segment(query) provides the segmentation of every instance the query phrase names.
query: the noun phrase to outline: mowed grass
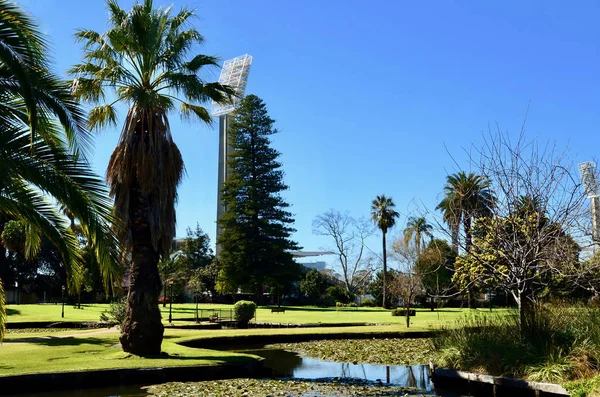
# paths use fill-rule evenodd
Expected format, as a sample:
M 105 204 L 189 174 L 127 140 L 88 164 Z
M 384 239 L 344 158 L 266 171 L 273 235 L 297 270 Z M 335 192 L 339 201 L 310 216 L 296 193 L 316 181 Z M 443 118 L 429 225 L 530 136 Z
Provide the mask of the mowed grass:
M 285 307 L 285 313 L 272 313 L 269 307 L 259 307 L 254 321 L 272 323 L 307 324 L 330 324 L 353 323 L 386 324 L 397 324 L 405 326 L 405 317 L 392 317 L 390 311 L 378 308 L 341 308 Z M 65 317 L 61 319 L 61 305 L 47 304 L 39 304 L 37 305 L 8 305 L 8 322 L 63 321 L 98 321 L 102 312 L 108 308 L 109 304 L 102 304 L 82 305 L 82 310 L 70 305 L 65 305 Z M 417 315 L 411 318 L 411 327 L 439 327 L 443 325 L 449 325 L 466 313 L 473 313 L 473 310 L 448 308 L 443 308 L 433 312 L 428 309 L 417 309 Z M 173 304 L 172 315 L 175 324 L 186 324 L 181 319 L 193 319 L 195 315 L 195 304 Z M 206 316 L 214 310 L 223 309 L 227 310 L 232 309 L 233 305 L 219 304 L 200 304 L 201 315 Z M 169 305 L 161 307 L 163 320 L 166 324 L 169 314 Z M 494 309 L 494 313 L 505 313 L 507 309 Z M 476 312 L 487 313 L 487 310 L 480 309 Z
M 256 358 L 248 355 L 204 349 L 194 349 L 185 347 L 175 343 L 180 337 L 166 329 L 163 345 L 164 354 L 155 358 L 144 358 L 124 353 L 121 349 L 119 342 L 119 333 L 116 329 L 109 333 L 98 333 L 98 331 L 53 333 L 48 335 L 32 334 L 8 334 L 0 348 L 0 376 L 23 374 L 55 372 L 72 372 L 88 370 L 123 368 L 145 368 L 175 366 L 212 365 L 252 360 Z
M 345 333 L 367 334 L 372 333 L 395 333 L 407 330 L 397 325 L 386 326 L 337 327 L 268 329 L 224 330 L 198 330 L 166 329 L 162 347 L 164 354 L 155 358 L 143 358 L 127 354 L 122 351 L 118 341 L 119 331 L 115 329 L 107 330 L 92 330 L 82 331 L 76 330 L 48 333 L 9 333 L 0 347 L 0 376 L 23 374 L 57 372 L 72 372 L 88 370 L 126 368 L 151 368 L 156 367 L 210 365 L 254 360 L 258 357 L 233 352 L 183 347 L 176 342 L 200 338 L 231 337 L 234 341 L 237 336 L 246 335 L 330 334 Z M 415 328 L 410 331 L 418 331 L 423 329 Z

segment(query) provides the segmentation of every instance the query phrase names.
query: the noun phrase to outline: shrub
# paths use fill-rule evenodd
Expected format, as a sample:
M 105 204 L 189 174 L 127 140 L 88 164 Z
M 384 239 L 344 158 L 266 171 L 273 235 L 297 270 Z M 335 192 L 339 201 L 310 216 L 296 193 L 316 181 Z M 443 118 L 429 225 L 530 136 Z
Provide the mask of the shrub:
M 564 304 L 547 304 L 534 309 L 526 329 L 521 329 L 518 314 L 514 311 L 504 315 L 483 315 L 467 316 L 457 321 L 456 326 L 445 330 L 434 339 L 434 345 L 438 353 L 437 365 L 468 371 L 472 370 L 483 371 L 489 374 L 524 378 L 535 381 L 559 383 L 567 381 L 588 378 L 598 374 L 598 365 L 600 361 L 600 308 L 592 306 L 568 306 Z
M 361 306 L 366 307 L 374 307 L 375 305 L 375 303 L 373 299 L 368 298 L 364 298 L 361 303 Z
M 247 325 L 252 318 L 254 317 L 257 305 L 251 301 L 238 301 L 234 306 L 233 311 L 234 309 L 234 317 L 238 324 L 242 325 Z
M 340 302 L 345 304 L 353 301 L 353 295 L 345 288 L 339 285 L 334 285 L 336 286 L 331 286 L 327 288 L 325 294 L 327 299 L 328 299 L 332 302 Z
M 391 311 L 392 316 L 406 316 L 406 310 L 402 308 L 396 308 Z M 412 309 L 410 310 L 409 311 L 409 316 L 415 316 L 416 314 L 416 310 Z
M 337 307 L 335 308 L 353 307 L 357 307 L 358 305 L 354 302 L 347 303 L 343 303 L 338 301 L 335 305 Z
M 101 313 L 100 318 L 100 322 L 114 322 L 120 328 L 125 320 L 126 316 L 126 312 L 127 306 L 125 296 L 111 303 L 108 309 Z

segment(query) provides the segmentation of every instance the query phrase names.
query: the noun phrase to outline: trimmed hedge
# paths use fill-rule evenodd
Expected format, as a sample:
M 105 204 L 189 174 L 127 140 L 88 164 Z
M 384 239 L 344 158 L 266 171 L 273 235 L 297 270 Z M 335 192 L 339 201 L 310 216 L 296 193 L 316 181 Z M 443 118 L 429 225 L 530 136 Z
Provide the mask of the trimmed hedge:
M 250 301 L 238 301 L 234 306 L 233 311 L 234 309 L 234 317 L 237 322 L 241 325 L 247 325 L 251 319 L 255 316 L 255 313 L 257 306 L 254 302 Z
M 406 310 L 402 308 L 396 308 L 391 311 L 392 316 L 406 316 Z M 416 310 L 412 309 L 410 310 L 409 311 L 409 316 L 416 316 Z

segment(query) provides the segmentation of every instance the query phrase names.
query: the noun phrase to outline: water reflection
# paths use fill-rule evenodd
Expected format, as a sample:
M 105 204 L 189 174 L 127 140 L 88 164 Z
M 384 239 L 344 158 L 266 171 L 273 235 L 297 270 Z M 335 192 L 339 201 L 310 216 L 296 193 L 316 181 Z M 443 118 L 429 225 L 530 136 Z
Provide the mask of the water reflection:
M 271 370 L 271 376 L 276 377 L 303 379 L 336 378 L 351 378 L 384 383 L 394 385 L 416 388 L 428 391 L 432 390 L 429 369 L 427 365 L 401 366 L 391 366 L 372 364 L 360 364 L 333 362 L 312 358 L 304 358 L 295 353 L 278 349 L 244 349 L 243 352 L 256 355 L 265 358 L 265 367 Z

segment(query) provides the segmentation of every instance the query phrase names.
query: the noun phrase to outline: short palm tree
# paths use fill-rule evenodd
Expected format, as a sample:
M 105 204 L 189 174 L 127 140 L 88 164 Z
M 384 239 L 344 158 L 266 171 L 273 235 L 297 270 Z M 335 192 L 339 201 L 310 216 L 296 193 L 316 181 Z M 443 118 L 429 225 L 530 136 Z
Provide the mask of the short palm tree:
M 404 230 L 404 236 L 406 243 L 413 239 L 414 239 L 416 248 L 418 253 L 421 254 L 421 247 L 425 244 L 423 240 L 425 236 L 426 236 L 433 240 L 433 233 L 432 235 L 433 226 L 427 222 L 426 217 L 409 217 L 406 227 Z
M 472 222 L 474 218 L 488 216 L 492 213 L 495 199 L 493 193 L 490 188 L 490 182 L 487 177 L 473 173 L 467 173 L 462 171 L 447 176 L 447 182 L 444 188 L 444 197 L 436 208 L 442 211 L 444 219 L 448 224 L 451 230 L 453 241 L 453 247 L 457 252 L 458 248 L 458 238 L 461 222 L 465 236 L 465 251 L 468 252 L 472 244 Z
M 190 52 L 203 41 L 202 35 L 189 24 L 194 13 L 185 9 L 176 14 L 171 14 L 171 8 L 154 9 L 152 0 L 145 0 L 135 4 L 129 12 L 121 9 L 115 0 L 108 0 L 110 27 L 104 34 L 84 29 L 76 34 L 77 39 L 85 44 L 83 62 L 72 69 L 74 94 L 77 98 L 96 105 L 89 113 L 90 127 L 96 129 L 117 123 L 116 103 L 124 103 L 129 107 L 119 142 L 109 161 L 107 176 L 117 215 L 123 220 L 125 228 L 121 240 L 127 246 L 131 259 L 127 317 L 122 328 L 121 343 L 124 350 L 139 355 L 152 355 L 160 353 L 163 331 L 158 303 L 161 282 L 157 265 L 160 257 L 168 254 L 175 232 L 175 203 L 184 168 L 181 155 L 171 136 L 168 115 L 176 111 L 186 118 L 194 117 L 206 123 L 211 123 L 210 113 L 202 105 L 211 100 L 222 102 L 228 100 L 232 90 L 217 83 L 206 83 L 199 75 L 206 67 L 217 66 L 217 58 L 204 55 L 194 55 Z
M 120 276 L 118 243 L 111 229 L 111 202 L 104 181 L 94 174 L 84 159 L 90 142 L 83 113 L 70 94 L 70 87 L 50 72 L 45 41 L 34 22 L 13 2 L 0 0 L 0 218 L 4 220 L 18 220 L 25 224 L 27 233 L 26 256 L 32 257 L 39 250 L 42 234 L 46 235 L 59 251 L 67 271 L 70 289 L 76 289 L 84 265 L 76 238 L 57 206 L 65 207 L 89 230 L 107 287 Z M 5 317 L 4 309 L 4 293 L 0 285 L 0 340 L 3 334 Z
M 378 195 L 375 200 L 372 201 L 371 210 L 371 217 L 376 226 L 382 231 L 383 259 L 383 284 L 382 288 L 383 302 L 383 306 L 387 309 L 386 292 L 387 287 L 386 284 L 387 262 L 386 235 L 389 229 L 393 227 L 399 215 L 399 213 L 394 209 L 395 205 L 392 199 L 387 197 L 384 195 Z

